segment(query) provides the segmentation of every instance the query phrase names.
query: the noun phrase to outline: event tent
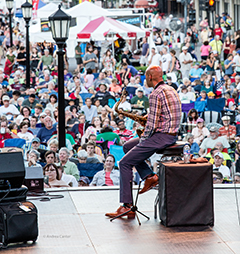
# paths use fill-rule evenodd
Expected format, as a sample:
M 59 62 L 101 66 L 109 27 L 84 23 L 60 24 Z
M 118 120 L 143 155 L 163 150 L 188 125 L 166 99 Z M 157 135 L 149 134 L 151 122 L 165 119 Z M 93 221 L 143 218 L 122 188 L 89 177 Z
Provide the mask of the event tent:
M 107 16 L 110 14 L 107 10 L 100 7 L 95 4 L 94 4 L 90 2 L 86 1 L 79 4 L 67 10 L 66 9 L 66 13 L 74 18 L 75 17 L 94 17 Z
M 132 25 L 112 19 L 108 17 L 100 17 L 89 22 L 77 35 L 78 39 L 83 39 L 100 41 L 104 40 L 109 31 L 111 31 L 111 33 L 115 33 L 117 37 L 121 37 L 124 39 L 134 39 L 137 37 L 143 37 L 150 36 L 150 32 Z

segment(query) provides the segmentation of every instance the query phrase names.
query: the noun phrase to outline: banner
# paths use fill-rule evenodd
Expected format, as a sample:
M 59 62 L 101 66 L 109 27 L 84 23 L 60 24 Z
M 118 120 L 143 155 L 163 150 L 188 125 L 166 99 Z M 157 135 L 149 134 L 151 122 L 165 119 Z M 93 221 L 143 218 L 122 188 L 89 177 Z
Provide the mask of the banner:
M 39 0 L 32 0 L 32 6 L 33 4 L 32 13 L 32 18 L 33 20 L 37 18 L 37 13 L 39 2 Z

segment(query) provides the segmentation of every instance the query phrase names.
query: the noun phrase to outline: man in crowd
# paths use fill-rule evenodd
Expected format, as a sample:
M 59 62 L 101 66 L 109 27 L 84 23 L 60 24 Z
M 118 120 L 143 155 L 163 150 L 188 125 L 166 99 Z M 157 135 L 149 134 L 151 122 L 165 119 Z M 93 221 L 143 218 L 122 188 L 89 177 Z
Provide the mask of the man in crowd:
M 112 83 L 108 80 L 110 79 L 107 79 L 105 74 L 104 72 L 100 72 L 99 75 L 99 76 L 93 83 L 93 84 L 95 88 L 95 89 L 99 87 L 101 83 L 102 85 L 103 83 L 106 84 L 110 85 Z
M 161 56 L 157 51 L 156 53 L 156 49 L 153 47 L 152 46 L 149 62 L 149 66 L 151 66 L 155 65 L 160 66 L 161 62 Z
M 52 118 L 48 116 L 47 115 L 44 119 L 44 124 L 45 126 L 41 128 L 37 135 L 37 136 L 40 140 L 43 143 L 47 143 L 47 142 L 51 137 L 53 132 L 56 131 L 56 128 L 54 127 L 53 126 Z
M 142 40 L 142 54 L 140 60 L 140 62 L 141 66 L 148 65 L 148 61 L 149 49 L 149 44 L 147 43 L 147 39 L 144 37 Z
M 37 69 L 40 69 L 41 63 L 42 65 L 43 66 L 52 66 L 53 64 L 53 59 L 52 55 L 49 54 L 49 50 L 48 49 L 44 49 L 44 54 L 41 58 L 38 64 Z
M 93 141 L 89 141 L 86 146 L 87 154 L 87 159 L 86 163 L 101 163 L 103 160 L 104 159 L 100 156 L 96 154 L 95 153 L 95 149 L 96 143 Z
M 136 96 L 134 96 L 131 100 L 132 107 L 137 109 L 141 109 L 148 108 L 149 106 L 149 99 L 144 94 L 143 88 L 141 87 L 136 90 Z
M 93 47 L 91 46 L 89 46 L 87 52 L 84 57 L 83 59 L 83 63 L 84 63 L 86 69 L 91 69 L 93 72 L 94 74 L 96 71 L 97 56 L 93 53 Z
M 82 113 L 83 112 L 86 117 L 86 120 L 90 122 L 90 123 L 92 122 L 92 118 L 98 116 L 97 109 L 98 108 L 94 105 L 92 105 L 92 100 L 90 98 L 86 98 L 85 100 L 85 104 L 87 105 L 83 105 L 81 108 Z
M 120 120 L 117 122 L 118 130 L 115 130 L 114 133 L 118 134 L 122 142 L 123 143 L 133 138 L 133 134 L 131 130 L 126 129 L 125 123 L 124 120 Z
M 182 52 L 179 56 L 179 60 L 181 64 L 182 79 L 183 78 L 189 78 L 189 73 L 191 68 L 191 64 L 193 61 L 192 57 L 190 53 L 188 53 L 188 49 L 185 45 L 183 48 L 182 46 Z
M 226 138 L 219 135 L 217 127 L 213 126 L 212 126 L 209 131 L 210 132 L 210 136 L 209 138 L 205 138 L 200 146 L 199 155 L 201 156 L 205 156 L 203 155 L 210 151 L 210 149 L 214 148 L 215 144 L 219 142 L 221 142 L 222 143 L 224 148 L 229 148 L 230 146 Z
M 70 152 L 69 151 L 66 147 L 62 147 L 59 152 L 59 158 L 60 162 L 56 165 L 58 166 L 62 166 L 65 174 L 74 176 L 76 179 L 78 181 L 80 177 L 78 169 L 75 163 L 69 161 Z
M 10 99 L 8 95 L 3 95 L 2 98 L 3 106 L 0 107 L 0 116 L 5 115 L 6 115 L 6 116 L 8 120 L 12 120 L 17 116 L 20 114 L 19 110 L 12 104 L 9 103 Z
M 225 126 L 220 127 L 219 130 L 219 136 L 225 137 L 229 142 L 233 142 L 235 140 L 236 134 L 236 126 L 230 125 L 230 116 L 225 115 L 225 116 L 222 117 L 223 125 Z
M 27 106 L 31 108 L 31 109 L 35 108 L 36 104 L 40 103 L 39 102 L 36 98 L 36 95 L 34 94 L 30 94 L 28 98 L 27 98 L 23 101 L 22 106 Z

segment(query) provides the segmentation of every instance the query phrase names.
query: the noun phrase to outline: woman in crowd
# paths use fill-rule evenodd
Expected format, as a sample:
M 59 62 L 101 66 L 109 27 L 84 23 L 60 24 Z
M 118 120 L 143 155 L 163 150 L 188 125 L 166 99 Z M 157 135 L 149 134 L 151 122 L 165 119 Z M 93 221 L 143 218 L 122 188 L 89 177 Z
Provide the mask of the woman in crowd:
M 115 64 L 115 60 L 111 53 L 110 49 L 108 49 L 103 57 L 103 62 L 102 60 L 103 67 L 105 70 L 109 70 L 113 71 L 114 69 Z
M 214 73 L 214 65 L 216 60 L 214 56 L 214 54 L 212 51 L 209 53 L 209 57 L 208 55 L 207 60 L 206 71 L 211 74 L 213 71 Z
M 40 59 L 38 55 L 38 52 L 36 48 L 35 47 L 32 49 L 32 53 L 30 54 L 31 68 L 32 70 L 36 70 Z
M 201 89 L 202 92 L 203 90 L 206 91 L 207 95 L 209 92 L 213 92 L 213 86 L 210 85 L 210 82 L 207 78 L 204 82 L 204 84 Z
M 93 87 L 94 75 L 92 73 L 92 69 L 88 68 L 87 71 L 86 76 L 84 78 L 85 84 L 85 88 L 88 89 L 89 87 Z
M 226 79 L 225 83 L 222 87 L 222 97 L 224 98 L 227 93 L 231 94 L 232 95 L 234 91 L 234 86 L 232 86 L 232 83 L 230 78 Z
M 227 36 L 224 42 L 223 47 L 224 56 L 224 60 L 226 60 L 228 55 L 230 51 L 230 48 L 231 40 L 229 36 Z
M 47 188 L 65 187 L 69 187 L 62 179 L 61 181 L 59 174 L 57 166 L 53 163 L 49 163 L 51 164 L 47 164 L 43 169 L 44 175 L 47 176 L 48 176 L 48 184 L 44 183 L 44 187 Z
M 211 50 L 211 46 L 210 46 L 208 41 L 205 41 L 201 47 L 200 49 L 201 55 L 201 59 L 203 60 L 207 60 L 208 55 L 209 57 L 209 53 Z
M 209 137 L 210 134 L 208 130 L 204 125 L 204 120 L 202 118 L 198 118 L 196 122 L 197 126 L 196 127 L 192 129 L 192 134 L 194 139 L 194 143 L 195 141 L 199 146 L 205 137 Z
M 197 110 L 194 108 L 192 109 L 190 109 L 187 116 L 187 125 L 188 133 L 191 133 L 193 128 L 196 127 L 197 123 L 197 120 L 199 117 Z
M 49 98 L 49 103 L 47 103 L 46 108 L 48 108 L 52 111 L 54 111 L 57 106 L 58 106 L 58 101 L 57 103 L 58 99 L 57 96 L 55 94 L 51 94 Z
M 23 106 L 20 111 L 20 115 L 18 115 L 16 119 L 16 123 L 19 125 L 22 121 L 24 118 L 29 118 L 31 114 L 31 109 L 27 106 Z
M 16 56 L 13 53 L 13 51 L 11 47 L 10 47 L 8 51 L 8 54 L 6 55 L 6 59 L 5 63 L 4 72 L 6 75 L 10 75 L 12 71 L 13 67 L 13 66 L 15 63 Z

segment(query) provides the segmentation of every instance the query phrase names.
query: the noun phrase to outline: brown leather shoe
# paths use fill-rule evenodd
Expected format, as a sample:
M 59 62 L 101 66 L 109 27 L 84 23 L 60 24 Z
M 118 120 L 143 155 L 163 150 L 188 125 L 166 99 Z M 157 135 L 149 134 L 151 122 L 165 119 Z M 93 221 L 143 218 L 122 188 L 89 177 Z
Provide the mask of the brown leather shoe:
M 123 213 L 127 212 L 127 211 L 131 210 L 131 208 L 123 206 L 120 206 L 117 210 L 116 212 L 111 213 L 107 213 L 104 215 L 112 218 L 113 218 L 117 216 L 122 214 Z M 135 218 L 135 212 L 131 211 L 125 215 L 124 215 L 120 217 L 127 216 L 128 216 L 128 219 L 132 219 Z
M 145 181 L 144 186 L 140 192 L 139 190 L 139 194 L 142 194 L 154 187 L 158 184 L 158 177 L 155 173 L 153 176 L 148 177 Z

